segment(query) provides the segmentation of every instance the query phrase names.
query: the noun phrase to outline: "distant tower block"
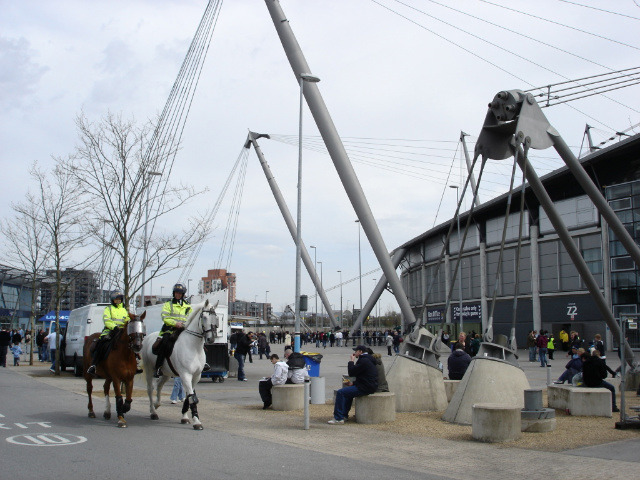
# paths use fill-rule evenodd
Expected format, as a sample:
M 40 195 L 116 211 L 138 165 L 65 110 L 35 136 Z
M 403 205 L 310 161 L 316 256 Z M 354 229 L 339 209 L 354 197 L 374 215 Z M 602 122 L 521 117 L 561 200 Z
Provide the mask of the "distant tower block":
M 401 344 L 401 351 L 387 371 L 386 375 L 390 391 L 396 395 L 396 412 L 441 411 L 447 407 L 447 399 L 442 372 L 437 368 L 438 362 L 438 356 L 433 352 L 432 347 L 435 340 L 435 336 L 422 327 L 417 333 L 417 341 L 407 340 Z
M 506 337 L 498 335 L 497 344 L 488 344 L 488 348 L 479 351 L 478 356 L 473 358 L 450 403 L 443 417 L 446 422 L 468 425 L 472 425 L 472 404 L 490 403 L 510 405 L 524 407 L 524 391 L 530 388 L 529 383 L 523 371 L 517 364 L 511 351 L 499 343 L 506 343 Z M 490 356 L 493 351 L 496 356 Z

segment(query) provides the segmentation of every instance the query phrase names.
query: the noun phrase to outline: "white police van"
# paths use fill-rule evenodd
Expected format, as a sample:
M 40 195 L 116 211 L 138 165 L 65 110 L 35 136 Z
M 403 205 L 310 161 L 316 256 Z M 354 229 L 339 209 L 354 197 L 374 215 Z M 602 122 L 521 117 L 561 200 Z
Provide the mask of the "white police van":
M 83 366 L 83 351 L 85 338 L 97 332 L 101 332 L 104 326 L 103 319 L 104 308 L 110 305 L 109 303 L 98 303 L 96 304 L 91 304 L 75 309 L 70 312 L 66 330 L 63 341 L 64 345 L 63 351 L 65 356 L 61 362 L 62 366 L 72 368 L 75 376 L 82 376 Z

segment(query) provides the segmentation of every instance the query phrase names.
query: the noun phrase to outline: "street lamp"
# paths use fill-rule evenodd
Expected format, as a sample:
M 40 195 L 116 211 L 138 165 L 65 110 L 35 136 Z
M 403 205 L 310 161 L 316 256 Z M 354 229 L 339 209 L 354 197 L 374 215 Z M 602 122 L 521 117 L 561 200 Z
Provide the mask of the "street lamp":
M 362 279 L 361 256 L 361 234 L 360 236 L 361 225 L 359 219 L 354 221 L 359 224 L 358 225 L 358 243 L 359 271 L 359 275 L 360 305 L 360 309 L 362 312 Z
M 269 290 L 266 290 L 265 293 L 264 315 L 264 319 L 267 323 L 268 321 L 268 310 L 267 305 L 268 301 L 268 296 Z
M 318 262 L 316 263 L 320 265 L 321 273 L 321 279 L 320 277 L 321 283 L 321 287 L 323 290 L 323 262 L 321 261 L 317 261 Z M 322 304 L 321 307 L 322 327 L 324 327 L 324 304 Z
M 459 258 L 462 259 L 461 255 L 462 249 L 460 233 L 460 212 L 459 187 L 456 185 L 450 185 L 449 187 L 456 190 L 456 202 L 457 206 L 456 210 L 457 214 L 457 228 L 458 246 Z M 460 265 L 459 268 L 458 274 L 459 296 L 459 333 L 463 331 L 463 322 L 462 299 L 462 270 Z
M 299 129 L 298 181 L 297 188 L 297 214 L 296 237 L 296 257 L 295 302 L 295 327 L 294 352 L 300 352 L 300 310 L 301 266 L 301 217 L 302 183 L 302 138 L 304 87 L 305 82 L 317 83 L 321 79 L 309 73 L 301 73 L 299 81 L 300 87 Z
M 144 241 L 143 246 L 143 259 L 142 272 L 141 299 L 140 306 L 143 307 L 145 306 L 144 300 L 145 296 L 146 271 L 147 263 L 148 233 L 149 207 L 149 196 L 151 188 L 150 189 L 152 180 L 152 179 L 147 187 L 147 199 L 145 207 Z M 162 176 L 162 173 L 153 171 L 146 172 L 146 174 L 152 177 L 155 176 Z M 145 184 L 143 181 L 143 185 Z
M 343 295 L 342 276 L 342 271 L 340 270 L 336 272 L 340 273 L 340 325 L 342 328 L 343 320 L 343 302 L 342 304 L 343 299 Z
M 161 286 L 161 299 L 163 296 L 163 292 L 164 286 Z
M 318 291 L 317 286 L 316 286 L 315 291 L 315 322 L 316 332 L 318 329 L 318 314 L 317 309 Z M 311 249 L 314 249 L 314 275 L 317 275 L 317 251 L 316 246 L 310 246 Z M 317 285 L 315 281 L 313 285 Z

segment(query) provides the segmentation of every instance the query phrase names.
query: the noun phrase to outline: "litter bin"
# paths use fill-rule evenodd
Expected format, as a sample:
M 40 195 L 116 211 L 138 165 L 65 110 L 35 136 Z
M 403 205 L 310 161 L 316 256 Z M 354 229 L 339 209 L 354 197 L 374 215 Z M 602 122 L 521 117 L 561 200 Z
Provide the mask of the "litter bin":
M 320 377 L 320 363 L 323 355 L 318 353 L 304 352 L 299 352 L 304 356 L 305 362 L 307 366 L 309 375 L 311 377 Z

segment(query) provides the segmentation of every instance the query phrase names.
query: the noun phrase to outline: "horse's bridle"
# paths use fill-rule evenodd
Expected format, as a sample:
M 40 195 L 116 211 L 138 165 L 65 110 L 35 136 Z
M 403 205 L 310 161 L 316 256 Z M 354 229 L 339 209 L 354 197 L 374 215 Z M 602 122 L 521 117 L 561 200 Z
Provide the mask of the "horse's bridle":
M 207 333 L 213 332 L 215 328 L 212 323 L 211 328 L 205 330 L 203 327 L 202 333 L 195 332 L 191 330 L 186 329 L 183 331 L 188 333 L 199 338 L 204 338 Z M 205 313 L 216 315 L 215 310 L 212 306 L 208 309 L 203 309 L 200 314 L 199 320 L 202 328 L 202 320 Z

